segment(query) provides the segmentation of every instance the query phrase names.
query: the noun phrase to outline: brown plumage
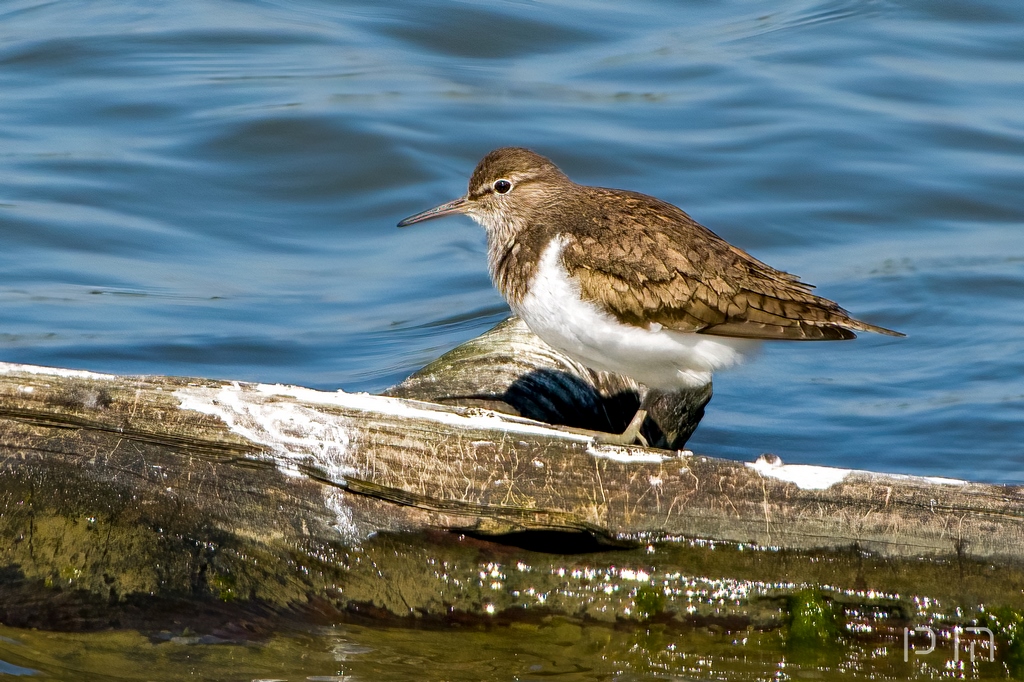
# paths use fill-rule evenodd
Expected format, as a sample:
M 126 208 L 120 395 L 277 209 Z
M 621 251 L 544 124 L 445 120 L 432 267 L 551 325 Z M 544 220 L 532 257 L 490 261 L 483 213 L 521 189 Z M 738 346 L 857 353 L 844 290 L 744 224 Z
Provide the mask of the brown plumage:
M 566 240 L 561 263 L 579 284 L 582 295 L 625 324 L 648 328 L 653 323 L 677 331 L 753 339 L 814 340 L 854 339 L 858 330 L 903 337 L 900 333 L 857 320 L 833 301 L 817 296 L 794 275 L 772 268 L 719 237 L 672 204 L 635 192 L 573 184 L 550 160 L 522 148 L 500 148 L 487 155 L 474 170 L 466 197 L 406 219 L 402 225 L 455 212 L 469 213 L 488 229 L 490 268 L 497 287 L 513 305 L 523 298 L 543 249 L 557 233 Z M 493 185 L 502 179 L 510 182 L 513 188 L 501 195 Z
M 488 240 L 488 264 L 493 281 L 511 306 L 544 341 L 593 368 L 624 373 L 652 387 L 670 390 L 707 385 L 713 370 L 736 363 L 749 339 L 817 340 L 853 339 L 857 330 L 899 336 L 903 334 L 856 320 L 835 303 L 811 293 L 812 287 L 790 274 L 774 269 L 725 241 L 671 204 L 636 192 L 578 185 L 565 176 L 551 161 L 524 148 L 501 148 L 487 154 L 474 171 L 466 196 L 402 220 L 399 227 L 454 213 L 466 213 L 486 228 Z M 651 390 L 623 434 L 599 437 L 604 442 L 626 444 L 645 439 L 640 434 Z
M 644 194 L 583 186 L 573 199 L 591 207 L 589 213 L 576 213 L 567 231 L 570 235 L 561 260 L 572 277 L 579 281 L 584 297 L 595 299 L 621 322 L 644 327 L 653 322 L 673 330 L 755 339 L 824 340 L 855 338 L 854 330 L 898 335 L 902 334 L 856 320 L 834 302 L 811 293 L 812 287 L 791 274 L 774 269 L 731 245 L 672 205 Z

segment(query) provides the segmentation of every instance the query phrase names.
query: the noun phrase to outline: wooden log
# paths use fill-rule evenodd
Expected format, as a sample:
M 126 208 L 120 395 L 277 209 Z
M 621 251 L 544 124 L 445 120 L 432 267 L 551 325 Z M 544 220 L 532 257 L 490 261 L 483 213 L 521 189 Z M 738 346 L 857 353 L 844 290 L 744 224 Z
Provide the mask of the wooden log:
M 653 448 L 599 446 L 585 433 L 543 424 L 511 412 L 587 426 L 622 423 L 636 406 L 638 387 L 623 379 L 592 373 L 560 356 L 512 321 L 445 356 L 383 396 L 323 392 L 297 387 L 150 376 L 127 377 L 17 365 L 0 365 L 0 620 L 9 624 L 67 628 L 146 625 L 160 604 L 217 621 L 236 608 L 326 608 L 382 616 L 450 617 L 455 613 L 486 617 L 530 608 L 573 615 L 636 617 L 642 591 L 712 561 L 716 579 L 759 581 L 758 571 L 800 587 L 826 580 L 838 590 L 871 590 L 898 600 L 908 569 L 921 573 L 920 557 L 930 558 L 927 586 L 948 605 L 969 605 L 978 588 L 994 601 L 1019 602 L 1024 552 L 1024 492 L 1018 487 L 783 464 L 768 458 L 746 463 Z M 656 436 L 674 444 L 687 437 L 710 395 L 707 390 L 660 397 Z M 696 598 L 645 599 L 673 618 L 693 618 L 725 608 Z M 779 595 L 778 587 L 751 590 L 736 611 L 750 614 L 750 599 Z M 549 556 L 602 548 L 620 549 L 579 560 Z M 733 549 L 695 560 L 722 541 Z M 634 583 L 640 574 L 643 583 L 620 593 L 608 585 Z M 779 623 L 779 608 L 767 609 L 764 623 Z M 486 536 L 520 546 L 499 550 Z M 948 562 L 956 562 L 959 579 L 948 579 Z M 605 578 L 600 595 L 590 571 Z M 985 570 L 1000 565 L 998 580 Z M 865 561 L 877 568 L 866 578 Z M 833 567 L 822 572 L 821 556 Z
M 385 395 L 449 405 L 480 407 L 504 413 L 517 415 L 545 423 L 601 432 L 622 433 L 649 390 L 626 376 L 591 370 L 544 344 L 518 318 L 510 318 L 490 331 L 460 346 L 417 372 L 400 384 L 385 391 Z M 648 418 L 643 433 L 652 447 L 681 450 L 703 417 L 704 407 L 711 398 L 711 383 L 701 388 L 670 393 L 660 392 L 650 405 Z

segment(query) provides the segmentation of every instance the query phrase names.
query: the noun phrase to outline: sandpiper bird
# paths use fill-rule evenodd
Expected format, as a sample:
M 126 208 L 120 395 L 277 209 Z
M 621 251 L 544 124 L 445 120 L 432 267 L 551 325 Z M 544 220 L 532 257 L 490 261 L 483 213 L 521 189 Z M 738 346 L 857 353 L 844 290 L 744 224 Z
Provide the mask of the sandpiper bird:
M 670 390 L 706 385 L 713 371 L 736 364 L 762 340 L 839 340 L 856 338 L 854 331 L 869 331 L 898 337 L 903 334 L 854 319 L 836 303 L 811 293 L 812 286 L 785 272 L 774 269 L 720 238 L 674 205 L 636 192 L 575 184 L 548 159 L 524 148 L 499 148 L 484 156 L 473 173 L 465 196 L 401 220 L 399 227 L 452 214 L 466 214 L 483 226 L 487 234 L 489 275 L 512 309 L 540 339 L 588 367 L 627 375 L 650 388 Z M 643 402 L 625 432 L 600 438 L 602 442 L 628 444 L 638 440 L 647 408 Z

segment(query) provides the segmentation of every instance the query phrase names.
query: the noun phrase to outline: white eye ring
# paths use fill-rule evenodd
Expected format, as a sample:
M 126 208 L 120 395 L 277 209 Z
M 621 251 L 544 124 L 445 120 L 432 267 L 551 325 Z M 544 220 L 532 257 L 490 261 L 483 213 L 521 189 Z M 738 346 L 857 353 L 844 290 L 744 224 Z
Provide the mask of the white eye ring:
M 494 182 L 492 186 L 495 192 L 499 194 L 506 194 L 512 189 L 513 185 L 509 180 L 505 179 L 499 179 Z

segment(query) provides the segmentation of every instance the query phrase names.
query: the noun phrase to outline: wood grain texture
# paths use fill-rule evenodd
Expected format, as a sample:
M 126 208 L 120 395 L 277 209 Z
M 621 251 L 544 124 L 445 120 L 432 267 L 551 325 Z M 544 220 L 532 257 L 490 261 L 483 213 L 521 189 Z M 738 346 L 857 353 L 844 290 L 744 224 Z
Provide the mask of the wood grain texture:
M 1019 487 L 823 469 L 833 483 L 809 490 L 786 480 L 787 470 L 674 451 L 593 445 L 585 435 L 472 406 L 451 406 L 393 397 L 325 393 L 289 387 L 167 377 L 94 375 L 0 364 L 0 621 L 49 628 L 164 627 L 169 610 L 197 628 L 247 615 L 317 608 L 334 619 L 353 612 L 376 618 L 488 617 L 495 607 L 616 620 L 637 617 L 629 584 L 607 593 L 614 581 L 636 581 L 640 570 L 649 589 L 679 584 L 663 613 L 678 621 L 728 612 L 752 620 L 758 601 L 823 582 L 849 594 L 927 594 L 953 609 L 981 603 L 1018 605 L 1024 583 L 1024 491 Z M 407 395 L 474 366 L 476 354 L 513 357 L 509 377 L 550 352 L 510 322 L 461 357 L 451 357 L 404 388 Z M 712 595 L 724 579 L 752 582 L 745 597 L 725 607 Z M 487 543 L 490 538 L 528 538 L 539 531 L 549 554 Z M 617 551 L 566 558 L 579 536 L 595 538 Z M 704 602 L 684 596 L 697 582 L 708 587 Z M 764 626 L 777 627 L 783 615 L 769 609 Z

